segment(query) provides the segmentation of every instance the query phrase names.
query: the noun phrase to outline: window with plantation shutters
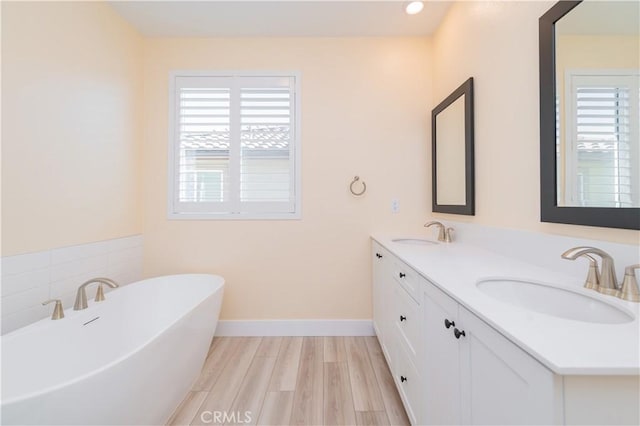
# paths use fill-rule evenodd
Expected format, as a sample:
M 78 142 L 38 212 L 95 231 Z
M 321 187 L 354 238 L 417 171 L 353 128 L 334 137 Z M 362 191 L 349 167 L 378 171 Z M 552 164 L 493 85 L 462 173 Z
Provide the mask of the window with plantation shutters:
M 601 207 L 637 207 L 640 203 L 640 177 L 638 173 L 640 162 L 640 143 L 639 132 L 640 120 L 640 98 L 639 75 L 637 71 L 622 71 L 605 75 L 593 73 L 569 73 L 567 80 L 569 84 L 567 91 L 567 146 L 566 165 L 567 175 L 565 192 L 566 204 L 574 206 Z
M 177 73 L 171 76 L 171 100 L 170 175 L 169 216 L 173 218 L 200 219 L 216 218 L 249 219 L 294 219 L 300 216 L 299 106 L 298 91 L 299 78 L 297 74 L 268 75 L 235 73 L 215 75 L 204 73 Z

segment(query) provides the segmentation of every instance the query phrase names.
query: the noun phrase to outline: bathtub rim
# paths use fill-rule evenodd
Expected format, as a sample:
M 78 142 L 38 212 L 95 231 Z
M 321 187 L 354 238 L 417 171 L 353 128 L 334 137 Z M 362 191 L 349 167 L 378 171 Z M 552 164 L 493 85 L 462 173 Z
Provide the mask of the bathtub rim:
M 139 283 L 149 281 L 161 278 L 182 277 L 209 277 L 218 280 L 218 285 L 213 292 L 204 298 L 191 309 L 178 317 L 177 320 L 168 327 L 154 334 L 134 350 L 107 363 L 87 373 L 66 381 L 28 393 L 7 399 L 3 398 L 0 402 L 0 407 L 22 402 L 28 399 L 38 397 L 44 394 L 72 385 L 81 381 L 92 377 L 102 372 L 124 360 L 138 353 L 148 346 L 167 330 L 182 320 L 189 314 L 198 308 L 221 291 L 224 292 L 225 282 L 224 277 L 214 274 L 204 274 L 193 273 L 189 274 L 178 274 L 164 275 L 145 279 L 133 282 L 124 287 Z M 17 329 L 6 335 L 0 337 L 4 338 L 22 329 Z M 39 321 L 48 320 L 46 318 Z

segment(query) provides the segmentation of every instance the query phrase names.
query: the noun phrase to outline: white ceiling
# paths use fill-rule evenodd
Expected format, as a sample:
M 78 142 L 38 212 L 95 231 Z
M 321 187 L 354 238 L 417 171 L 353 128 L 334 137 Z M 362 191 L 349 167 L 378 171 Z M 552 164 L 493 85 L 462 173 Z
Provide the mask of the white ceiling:
M 110 6 L 135 27 L 142 35 L 150 37 L 234 37 L 257 36 L 302 36 L 327 37 L 372 36 L 423 36 L 433 34 L 452 2 L 427 0 L 421 13 L 411 16 L 404 12 L 405 1 L 399 0 L 375 1 L 360 0 L 344 1 L 325 0 L 319 1 L 281 1 L 209 0 L 205 1 L 109 1 Z

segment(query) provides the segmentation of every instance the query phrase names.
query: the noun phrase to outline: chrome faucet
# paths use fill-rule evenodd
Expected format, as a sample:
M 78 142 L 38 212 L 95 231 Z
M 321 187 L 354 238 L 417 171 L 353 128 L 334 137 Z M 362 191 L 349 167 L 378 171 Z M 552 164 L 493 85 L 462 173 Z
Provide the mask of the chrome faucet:
M 430 221 L 423 226 L 425 227 L 436 226 L 439 228 L 438 233 L 438 241 L 443 242 L 451 243 L 452 241 L 451 235 L 454 230 L 452 227 L 447 227 L 439 221 Z
M 613 258 L 607 253 L 594 247 L 579 246 L 566 251 L 560 256 L 564 259 L 575 260 L 583 255 L 590 260 L 589 272 L 585 284 L 586 288 L 594 289 L 599 292 L 610 295 L 619 296 L 619 289 L 615 271 Z M 597 260 L 590 255 L 598 255 L 602 260 L 601 271 L 598 273 Z
M 104 284 L 108 285 L 111 288 L 116 288 L 120 286 L 114 281 L 108 278 L 94 278 L 87 281 L 81 285 L 78 289 L 76 299 L 74 305 L 74 310 L 82 310 L 88 308 L 86 292 L 85 288 L 90 284 L 95 283 L 100 283 L 96 294 L 95 302 L 104 301 L 104 292 L 102 286 Z

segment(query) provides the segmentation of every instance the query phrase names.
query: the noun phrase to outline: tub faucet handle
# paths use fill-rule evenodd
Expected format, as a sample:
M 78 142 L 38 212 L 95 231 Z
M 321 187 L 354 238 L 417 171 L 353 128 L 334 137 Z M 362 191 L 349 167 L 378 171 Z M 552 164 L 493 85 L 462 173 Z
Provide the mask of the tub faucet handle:
M 42 302 L 43 306 L 53 302 L 55 302 L 55 305 L 53 313 L 51 317 L 52 320 L 56 320 L 63 319 L 64 317 L 64 310 L 62 305 L 62 301 L 59 299 L 52 299 Z
M 104 292 L 103 283 L 99 283 L 95 298 L 94 299 L 95 302 L 100 302 L 105 300 Z
M 96 302 L 102 302 L 105 300 L 104 293 L 104 282 L 100 281 L 100 284 L 98 284 L 98 290 L 96 290 L 96 297 L 94 297 L 93 301 Z M 109 287 L 114 288 L 118 287 L 120 286 L 114 282 L 116 281 L 114 281 L 109 280 L 114 284 L 112 285 L 106 283 Z M 107 279 L 109 278 L 104 278 Z

